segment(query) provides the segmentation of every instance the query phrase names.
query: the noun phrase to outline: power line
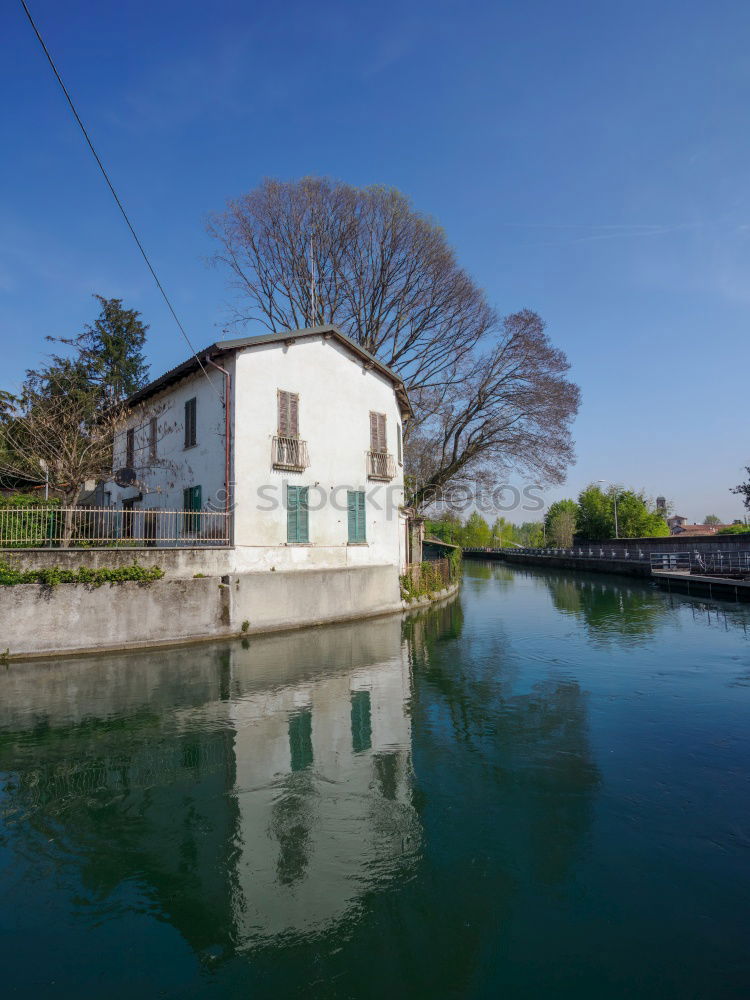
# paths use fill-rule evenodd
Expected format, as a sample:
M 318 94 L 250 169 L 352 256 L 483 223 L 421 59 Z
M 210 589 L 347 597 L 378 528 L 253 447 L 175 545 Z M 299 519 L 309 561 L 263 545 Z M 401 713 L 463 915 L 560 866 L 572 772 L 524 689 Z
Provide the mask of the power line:
M 85 126 L 63 81 L 52 57 L 25 1 L 19 0 L 76 120 L 117 205 L 144 260 L 160 292 L 182 335 L 195 358 L 201 370 L 217 396 L 221 398 L 180 320 L 146 252 L 103 164 L 96 150 Z

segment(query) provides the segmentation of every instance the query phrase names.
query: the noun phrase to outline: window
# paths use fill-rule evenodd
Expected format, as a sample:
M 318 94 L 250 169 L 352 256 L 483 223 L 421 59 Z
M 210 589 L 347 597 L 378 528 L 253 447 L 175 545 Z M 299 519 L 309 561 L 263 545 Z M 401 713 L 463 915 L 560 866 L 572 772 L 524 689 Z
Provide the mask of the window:
M 401 424 L 396 423 L 397 449 L 397 457 L 399 465 L 403 465 L 402 429 Z
M 278 390 L 278 437 L 284 437 L 297 438 L 299 435 L 299 395 L 290 392 Z
M 151 417 L 149 423 L 149 457 L 152 462 L 156 460 L 157 456 L 157 417 Z
M 197 440 L 196 435 L 197 401 L 195 397 L 185 402 L 185 410 L 184 427 L 185 433 L 184 448 L 195 446 Z
M 295 486 L 287 485 L 287 541 L 291 543 L 309 543 L 309 524 L 308 487 Z
M 364 491 L 347 491 L 348 511 L 348 537 L 349 543 L 364 543 L 366 539 L 365 508 L 365 495 Z
M 371 696 L 369 691 L 359 691 L 351 693 L 351 720 L 352 748 L 354 753 L 361 753 L 371 748 L 372 740 L 371 711 Z
M 312 727 L 312 720 L 311 711 L 307 709 L 289 717 L 289 737 L 291 770 L 294 772 L 303 770 L 313 764 Z
M 126 459 L 125 464 L 127 468 L 133 469 L 135 465 L 135 432 L 132 428 L 127 430 L 126 435 Z
M 183 532 L 198 532 L 200 529 L 200 523 L 201 519 L 199 514 L 202 506 L 202 486 L 194 486 L 183 489 Z
M 386 428 L 386 414 L 370 412 L 370 450 L 375 453 L 387 453 Z

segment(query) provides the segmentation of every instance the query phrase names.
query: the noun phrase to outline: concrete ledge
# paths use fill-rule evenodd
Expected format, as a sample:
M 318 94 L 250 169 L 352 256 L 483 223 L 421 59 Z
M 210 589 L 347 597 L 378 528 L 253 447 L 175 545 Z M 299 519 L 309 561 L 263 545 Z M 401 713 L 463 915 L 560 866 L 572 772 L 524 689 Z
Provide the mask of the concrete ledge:
M 5 649 L 9 659 L 32 658 L 175 645 L 218 638 L 273 632 L 397 613 L 419 606 L 401 600 L 398 567 L 386 565 L 323 570 L 253 573 L 194 579 L 165 579 L 148 584 L 120 583 L 94 588 L 82 585 L 62 584 L 52 588 L 35 585 L 0 586 L 0 657 Z M 445 590 L 432 599 L 451 595 Z
M 32 584 L 0 587 L 0 652 L 8 650 L 10 656 L 68 652 L 102 648 L 121 648 L 146 640 L 153 642 L 201 637 L 212 638 L 222 634 L 222 595 L 217 578 L 192 580 L 163 580 L 147 585 L 132 582 L 104 585 L 96 588 L 73 584 L 61 584 L 53 588 Z
M 459 581 L 441 590 L 412 601 L 402 600 L 401 604 L 403 610 L 408 611 L 428 606 L 432 604 L 454 596 L 460 588 L 460 581 Z

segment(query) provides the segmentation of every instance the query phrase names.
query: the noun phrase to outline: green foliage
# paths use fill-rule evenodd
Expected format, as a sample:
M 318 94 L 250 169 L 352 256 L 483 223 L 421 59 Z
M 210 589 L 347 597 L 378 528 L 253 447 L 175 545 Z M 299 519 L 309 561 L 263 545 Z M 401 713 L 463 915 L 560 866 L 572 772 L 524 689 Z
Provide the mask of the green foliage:
M 615 538 L 615 496 L 614 489 L 605 493 L 595 484 L 591 484 L 579 494 L 577 509 L 577 536 L 585 541 L 600 541 Z M 617 504 L 618 532 L 619 538 L 665 537 L 670 534 L 668 525 L 659 512 L 649 507 L 649 503 L 642 492 L 617 489 Z
M 444 589 L 444 582 L 438 566 L 433 562 L 425 561 L 420 564 L 418 573 L 408 573 L 400 576 L 402 598 L 411 601 L 430 595 Z
M 80 567 L 76 570 L 66 570 L 55 567 L 24 571 L 17 569 L 5 562 L 0 562 L 0 586 L 12 586 L 22 584 L 37 584 L 48 587 L 52 587 L 62 584 L 82 584 L 95 588 L 107 583 L 135 582 L 149 584 L 164 577 L 164 571 L 158 567 L 143 567 L 136 563 L 126 567 L 92 569 L 87 567 Z
M 448 557 L 450 569 L 450 578 L 452 582 L 458 579 L 461 570 L 462 554 L 460 547 L 456 549 L 452 550 L 450 556 Z
M 0 519 L 0 544 L 12 545 L 13 548 L 41 548 L 54 533 L 55 508 L 60 505 L 58 498 L 46 501 L 38 496 L 23 494 L 13 494 L 0 497 L 0 509 L 3 513 Z M 7 511 L 17 508 L 12 514 Z
M 748 481 L 739 484 L 730 490 L 731 493 L 741 496 L 746 509 L 750 510 L 750 466 L 746 466 L 745 470 L 748 476 Z
M 564 512 L 572 513 L 576 517 L 578 513 L 578 505 L 574 499 L 562 499 L 551 504 L 548 509 L 545 515 L 545 527 L 549 532 L 551 523 L 554 517 Z
M 489 547 L 496 548 L 517 545 L 528 547 L 543 546 L 543 528 L 541 522 L 527 522 L 521 525 L 516 525 L 498 516 L 491 528 L 479 514 L 472 514 L 465 524 L 452 512 L 446 511 L 437 518 L 425 520 L 425 535 L 462 547 Z
M 470 515 L 467 521 L 464 530 L 464 541 L 463 543 L 465 547 L 490 547 L 492 534 L 489 525 L 479 513 L 475 512 Z
M 729 535 L 750 533 L 750 525 L 738 524 L 732 524 L 719 529 L 717 535 Z
M 12 493 L 14 494 L 0 494 L 0 510 L 14 508 L 49 508 L 59 506 L 60 502 L 59 498 L 51 498 L 47 500 L 38 494 Z
M 95 293 L 94 297 L 100 305 L 100 312 L 93 324 L 86 324 L 82 333 L 72 338 L 47 338 L 73 348 L 76 352 L 75 364 L 79 366 L 88 385 L 97 387 L 102 398 L 103 406 L 122 402 L 147 383 L 149 369 L 143 353 L 148 326 L 141 322 L 139 311 L 123 308 L 122 299 L 110 299 Z M 55 357 L 52 361 L 62 364 L 65 359 Z
M 723 523 L 721 518 L 714 514 L 708 514 L 704 519 L 703 524 L 708 526 L 713 525 L 717 525 Z
M 547 544 L 558 547 L 568 548 L 572 546 L 577 524 L 578 512 L 578 506 L 573 499 L 563 499 L 550 505 L 545 516 L 545 530 Z
M 0 476 L 5 483 L 44 483 L 46 477 L 53 494 L 62 496 L 69 506 L 75 504 L 84 482 L 107 477 L 112 468 L 112 441 L 124 418 L 124 399 L 147 381 L 148 371 L 142 351 L 147 330 L 136 311 L 123 309 L 121 300 L 95 296 L 101 308 L 99 317 L 74 338 L 47 338 L 74 350 L 70 356 L 55 355 L 42 366 L 27 371 L 25 380 L 16 399 L 5 393 L 0 401 Z

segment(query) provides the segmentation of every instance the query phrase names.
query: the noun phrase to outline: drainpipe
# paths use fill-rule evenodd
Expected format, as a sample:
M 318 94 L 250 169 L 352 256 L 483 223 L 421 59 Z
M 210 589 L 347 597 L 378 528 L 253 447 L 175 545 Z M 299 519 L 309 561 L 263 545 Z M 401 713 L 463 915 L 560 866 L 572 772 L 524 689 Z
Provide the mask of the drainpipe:
M 225 416 L 225 512 L 228 516 L 231 510 L 230 495 L 230 467 L 231 427 L 230 407 L 231 393 L 231 375 L 227 370 L 217 364 L 206 353 L 205 362 L 223 374 L 225 378 L 225 392 L 224 396 Z M 229 517 L 227 517 L 227 524 L 229 527 Z

